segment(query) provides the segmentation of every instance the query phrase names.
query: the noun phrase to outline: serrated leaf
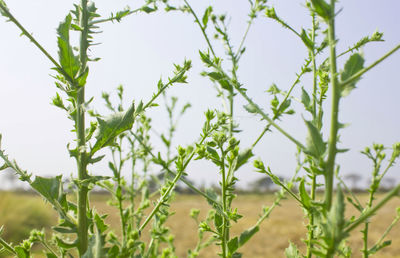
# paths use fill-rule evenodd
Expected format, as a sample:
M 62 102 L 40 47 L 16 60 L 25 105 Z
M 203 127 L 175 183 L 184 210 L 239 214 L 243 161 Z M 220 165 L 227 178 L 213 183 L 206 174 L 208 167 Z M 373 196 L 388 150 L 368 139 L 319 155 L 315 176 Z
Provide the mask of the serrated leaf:
M 64 211 L 68 210 L 68 205 L 66 199 L 66 195 L 63 191 L 62 180 L 62 176 L 58 176 L 50 178 L 46 178 L 38 176 L 36 176 L 34 181 L 31 183 L 31 187 L 41 194 L 41 195 L 57 209 L 64 210 Z
M 134 114 L 136 110 L 133 103 L 128 110 L 124 112 L 121 112 L 113 114 L 104 120 L 98 117 L 99 128 L 98 126 L 98 132 L 96 136 L 97 141 L 91 150 L 91 156 L 96 152 L 101 149 L 112 144 L 117 136 L 123 132 L 132 128 L 135 118 Z
M 250 158 L 254 156 L 253 152 L 252 154 L 252 149 L 245 149 L 244 151 L 240 152 L 238 157 L 237 159 L 236 168 L 235 166 L 235 171 L 239 169 L 242 165 L 246 164 Z
M 86 252 L 82 257 L 83 258 L 102 258 L 107 257 L 107 250 L 104 248 L 105 244 L 105 236 L 103 236 L 98 228 L 96 226 L 96 232 L 90 239 L 88 248 Z
M 332 206 L 327 215 L 325 223 L 322 223 L 321 227 L 323 234 L 322 240 L 323 239 L 327 248 L 333 250 L 337 250 L 343 239 L 347 237 L 348 235 L 344 229 L 346 224 L 345 215 L 345 206 L 344 197 L 342 189 L 339 186 L 336 191 L 336 198 Z
M 364 58 L 358 53 L 354 53 L 356 54 L 351 55 L 349 59 L 347 61 L 344 67 L 344 70 L 340 73 L 340 78 L 343 83 L 345 81 L 354 75 L 359 71 L 363 69 L 364 65 Z M 360 79 L 360 78 L 344 86 L 341 90 L 341 95 L 344 97 L 350 94 L 350 93 L 355 87 L 356 82 Z
M 300 258 L 302 257 L 297 247 L 291 242 L 290 241 L 289 247 L 285 249 L 285 254 L 287 258 Z
M 326 150 L 326 143 L 324 142 L 322 137 L 320 133 L 316 127 L 312 124 L 312 122 L 304 120 L 306 124 L 308 131 L 308 135 L 306 141 L 306 153 L 315 157 L 315 158 L 319 158 L 323 156 Z
M 69 77 L 73 79 L 76 75 L 80 68 L 80 62 L 77 56 L 74 55 L 72 46 L 70 44 L 70 38 L 69 33 L 71 25 L 72 18 L 70 14 L 66 16 L 65 21 L 61 22 L 57 30 L 58 37 L 57 39 L 58 47 L 58 51 L 60 64 L 63 70 Z

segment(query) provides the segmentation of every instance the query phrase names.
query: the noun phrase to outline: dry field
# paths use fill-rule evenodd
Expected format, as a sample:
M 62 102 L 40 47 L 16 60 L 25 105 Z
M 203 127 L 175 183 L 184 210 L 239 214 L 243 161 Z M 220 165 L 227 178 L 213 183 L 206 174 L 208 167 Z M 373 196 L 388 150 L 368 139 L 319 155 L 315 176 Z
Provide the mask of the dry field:
M 306 236 L 304 215 L 302 210 L 293 199 L 282 200 L 281 206 L 276 208 L 272 213 L 269 219 L 265 220 L 261 227 L 260 231 L 239 251 L 242 252 L 244 257 L 254 258 L 277 257 L 284 257 L 284 250 L 288 245 L 289 240 L 296 244 L 303 251 L 305 246 L 302 241 Z M 171 211 L 175 212 L 167 224 L 171 229 L 175 236 L 175 244 L 178 257 L 186 257 L 187 250 L 195 247 L 197 240 L 197 227 L 193 219 L 188 216 L 192 208 L 197 208 L 201 210 L 200 219 L 203 219 L 207 213 L 209 206 L 201 197 L 195 196 L 176 196 L 174 201 L 171 206 Z M 232 226 L 231 234 L 235 235 L 239 234 L 244 230 L 254 225 L 258 218 L 261 211 L 261 207 L 271 205 L 274 195 L 245 195 L 237 198 L 234 203 L 234 207 L 238 207 L 239 213 L 244 217 L 237 223 Z M 395 199 L 388 203 L 378 214 L 372 221 L 370 228 L 370 234 L 371 245 L 377 241 L 395 216 L 395 211 L 396 207 L 400 207 L 400 199 Z M 400 223 L 393 230 L 387 238 L 392 239 L 392 245 L 382 250 L 375 257 L 400 257 Z M 118 219 L 118 213 L 112 208 L 106 206 L 104 201 L 99 200 L 91 202 L 96 208 L 110 214 L 109 223 L 114 224 Z M 349 240 L 354 253 L 353 257 L 361 257 L 358 251 L 362 248 L 361 231 L 356 229 Z M 200 257 L 217 257 L 218 247 L 211 246 L 200 253 Z M 347 211 L 350 216 L 358 214 L 347 204 Z M 363 194 L 359 196 L 360 201 L 367 199 L 367 195 Z
M 289 240 L 295 243 L 301 250 L 305 250 L 302 240 L 306 236 L 305 225 L 306 221 L 301 209 L 292 199 L 282 200 L 281 206 L 276 208 L 272 213 L 269 219 L 265 220 L 261 227 L 260 231 L 239 251 L 243 253 L 245 257 L 255 258 L 260 257 L 284 257 L 284 250 L 288 245 Z M 197 227 L 193 219 L 189 217 L 190 208 L 197 208 L 201 210 L 200 219 L 203 219 L 209 208 L 208 204 L 200 197 L 196 196 L 182 196 L 176 196 L 170 210 L 176 213 L 169 220 L 168 225 L 175 236 L 175 244 L 178 257 L 186 257 L 187 250 L 194 247 L 197 241 Z M 273 199 L 273 195 L 244 195 L 239 197 L 235 200 L 234 205 L 244 217 L 236 224 L 232 226 L 231 234 L 235 235 L 250 227 L 257 221 L 263 205 L 269 206 Z M 395 208 L 400 206 L 400 199 L 396 198 L 387 204 L 372 221 L 370 228 L 370 239 L 372 245 L 379 238 L 381 234 L 391 222 L 395 215 Z M 100 213 L 109 213 L 108 223 L 113 224 L 118 234 L 118 212 L 112 207 L 107 206 L 106 201 L 109 196 L 103 195 L 93 195 L 91 205 L 97 209 Z M 397 225 L 389 235 L 388 239 L 392 239 L 392 245 L 382 250 L 379 254 L 373 257 L 400 257 L 400 225 Z M 17 219 L 21 212 L 20 208 L 15 210 L 16 214 L 12 215 L 12 209 L 1 204 L 5 203 L 4 193 L 0 193 L 3 198 L 0 198 L 0 224 L 5 223 L 5 215 L 7 212 L 7 218 L 13 217 Z M 349 240 L 354 253 L 353 257 L 361 257 L 358 251 L 362 248 L 361 233 L 357 229 Z M 217 257 L 218 248 L 215 246 L 211 246 L 201 252 L 199 257 Z M 16 197 L 20 204 L 23 200 L 31 203 L 33 198 L 36 202 L 40 202 L 38 198 L 24 194 L 23 197 Z M 358 214 L 347 204 L 347 212 L 349 216 Z M 366 200 L 367 195 L 361 193 L 360 200 Z M 9 199 L 12 195 L 8 194 Z

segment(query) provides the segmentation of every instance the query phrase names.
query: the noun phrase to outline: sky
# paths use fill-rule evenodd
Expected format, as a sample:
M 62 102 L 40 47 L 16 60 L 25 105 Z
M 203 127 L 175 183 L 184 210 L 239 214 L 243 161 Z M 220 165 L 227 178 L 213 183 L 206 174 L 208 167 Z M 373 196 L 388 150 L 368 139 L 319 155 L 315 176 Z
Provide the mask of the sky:
M 175 86 L 168 91 L 168 96 L 178 96 L 180 105 L 190 102 L 192 107 L 182 119 L 173 145 L 187 145 L 198 139 L 207 108 L 222 108 L 211 83 L 199 73 L 205 69 L 199 60 L 198 51 L 208 49 L 199 29 L 189 14 L 159 12 L 149 15 L 145 14 L 133 15 L 118 23 L 102 24 L 101 31 L 94 40 L 102 44 L 89 49 L 93 57 L 102 57 L 99 62 L 91 63 L 86 96 L 94 96 L 93 107 L 103 115 L 107 112 L 101 97 L 102 92 L 113 92 L 118 85 L 124 84 L 127 103 L 133 99 L 147 101 L 155 90 L 158 79 L 170 76 L 173 70 L 173 63 L 182 64 L 185 58 L 192 60 L 193 66 L 188 77 L 188 84 Z M 23 168 L 36 175 L 66 175 L 75 174 L 75 163 L 66 150 L 67 142 L 73 142 L 72 123 L 63 112 L 49 103 L 56 92 L 51 64 L 26 37 L 22 37 L 14 24 L 8 23 L 1 16 L 0 21 L 1 38 L 0 43 L 0 113 L 1 117 L 0 132 L 3 136 L 2 147 Z M 400 120 L 398 116 L 400 89 L 398 77 L 400 64 L 400 53 L 396 53 L 384 62 L 365 75 L 352 93 L 341 101 L 340 121 L 350 125 L 341 132 L 341 148 L 351 148 L 349 152 L 339 155 L 338 160 L 343 174 L 356 173 L 362 175 L 365 181 L 371 173 L 371 164 L 359 151 L 375 142 L 389 146 L 400 140 Z M 238 76 L 240 81 L 248 90 L 248 95 L 267 110 L 271 97 L 266 91 L 273 82 L 286 91 L 290 87 L 307 55 L 307 50 L 293 34 L 261 14 L 252 27 L 245 43 L 247 49 L 241 61 Z M 379 1 L 353 1 L 339 1 L 336 28 L 339 40 L 337 46 L 338 52 L 345 50 L 363 37 L 371 34 L 376 30 L 384 33 L 384 42 L 372 43 L 361 50 L 368 65 L 400 43 L 400 35 L 398 31 L 400 2 L 395 0 Z M 74 1 L 54 1 L 48 0 L 26 1 L 5 1 L 14 15 L 53 56 L 57 56 L 56 28 L 72 7 Z M 278 175 L 290 177 L 295 169 L 294 155 L 296 148 L 274 129 L 256 147 L 255 154 Z M 226 13 L 230 23 L 229 29 L 234 47 L 238 46 L 247 25 L 249 5 L 246 0 L 191 1 L 195 11 L 201 15 L 206 7 L 212 2 L 216 13 Z M 303 1 L 268 1 L 269 5 L 275 7 L 277 13 L 297 30 L 310 27 L 311 22 Z M 243 148 L 249 147 L 266 124 L 247 112 L 241 107 L 247 103 L 238 95 L 235 113 L 242 132 L 239 136 Z M 194 162 L 188 169 L 189 178 L 197 183 L 216 184 L 219 177 L 216 167 L 205 162 Z M 298 105 L 296 115 L 285 118 L 278 124 L 304 143 L 306 128 L 301 116 L 308 117 Z M 100 13 L 104 18 L 128 5 L 133 9 L 139 6 L 137 1 L 116 0 L 112 1 L 95 1 Z M 166 131 L 167 116 L 160 108 L 155 108 L 148 113 L 152 116 L 154 130 L 159 133 Z M 260 177 L 250 165 L 238 171 L 237 175 L 242 186 Z M 93 174 L 110 175 L 105 161 L 88 169 Z M 310 88 L 310 78 L 305 76 L 293 94 L 298 97 L 301 87 Z M 389 172 L 388 177 L 400 180 L 398 165 Z M 213 41 L 219 56 L 224 56 L 224 50 L 219 41 Z M 162 151 L 160 140 L 154 140 L 154 149 Z M 346 59 L 342 58 L 338 63 L 341 70 Z M 329 113 L 329 98 L 326 103 L 326 118 Z M 327 129 L 330 122 L 326 120 L 324 125 Z M 328 135 L 324 129 L 325 140 Z

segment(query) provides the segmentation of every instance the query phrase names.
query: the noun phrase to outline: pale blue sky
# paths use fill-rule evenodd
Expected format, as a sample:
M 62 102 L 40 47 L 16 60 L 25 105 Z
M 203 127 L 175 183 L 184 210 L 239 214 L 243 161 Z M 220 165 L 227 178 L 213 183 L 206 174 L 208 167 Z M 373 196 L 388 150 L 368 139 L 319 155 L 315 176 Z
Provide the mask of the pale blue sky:
M 112 91 L 121 83 L 126 89 L 126 99 L 148 99 L 154 90 L 158 79 L 170 75 L 173 69 L 172 63 L 182 63 L 185 58 L 193 60 L 193 67 L 189 74 L 188 85 L 178 85 L 169 91 L 170 95 L 178 96 L 182 102 L 190 101 L 193 106 L 182 121 L 175 144 L 189 144 L 199 136 L 204 111 L 209 107 L 220 108 L 220 103 L 210 82 L 198 74 L 204 69 L 198 57 L 198 49 L 205 50 L 206 45 L 191 15 L 159 13 L 153 15 L 135 15 L 115 24 L 105 24 L 95 41 L 103 44 L 90 49 L 94 56 L 103 58 L 100 62 L 92 63 L 87 88 L 87 96 L 95 96 L 94 107 L 102 112 L 101 91 Z M 65 147 L 73 138 L 72 125 L 63 112 L 49 104 L 56 91 L 53 80 L 50 62 L 25 38 L 18 37 L 20 33 L 14 25 L 1 18 L 0 27 L 1 34 L 0 83 L 0 112 L 1 116 L 0 131 L 3 135 L 3 148 L 25 169 L 37 175 L 64 174 L 75 172 L 74 161 L 70 159 Z M 400 53 L 396 53 L 382 64 L 363 77 L 351 95 L 342 101 L 340 122 L 351 123 L 350 127 L 342 131 L 342 147 L 351 148 L 351 152 L 338 156 L 344 172 L 358 172 L 366 178 L 370 175 L 370 163 L 358 152 L 375 141 L 389 145 L 400 140 L 400 121 L 398 117 L 400 89 L 398 77 L 400 64 Z M 242 60 L 239 72 L 239 79 L 248 89 L 248 94 L 267 108 L 271 97 L 264 92 L 274 82 L 283 90 L 289 87 L 307 54 L 306 49 L 296 37 L 276 23 L 264 17 L 259 17 L 250 32 L 246 42 L 247 50 Z M 385 42 L 371 44 L 363 49 L 367 65 L 400 43 L 399 18 L 400 2 L 395 0 L 379 1 L 340 1 L 337 6 L 343 7 L 337 19 L 338 50 L 344 50 L 364 36 L 370 35 L 377 29 L 384 33 Z M 12 12 L 51 54 L 56 57 L 56 28 L 72 6 L 73 1 L 38 0 L 34 1 L 6 1 Z M 294 168 L 294 146 L 278 133 L 274 132 L 263 139 L 257 147 L 256 154 L 279 175 L 290 176 Z M 248 1 L 244 0 L 220 1 L 190 1 L 200 15 L 209 2 L 215 2 L 216 12 L 227 12 L 231 19 L 231 33 L 233 44 L 237 46 L 246 26 Z M 270 1 L 277 13 L 298 30 L 309 27 L 310 21 L 302 1 Z M 243 147 L 248 146 L 262 129 L 263 123 L 240 108 L 245 102 L 238 96 L 236 114 L 244 132 L 241 137 Z M 218 175 L 213 166 L 196 162 L 188 170 L 191 179 L 217 183 Z M 302 112 L 299 108 L 296 116 L 286 117 L 280 124 L 304 143 L 305 129 L 301 116 Z M 137 1 L 103 1 L 96 1 L 100 14 L 107 16 L 129 4 L 133 8 L 137 7 Z M 159 132 L 165 131 L 166 114 L 155 108 L 151 113 L 154 121 L 153 126 Z M 249 166 L 239 171 L 238 176 L 244 184 L 260 176 Z M 110 174 L 104 163 L 89 169 L 97 174 Z M 400 170 L 396 167 L 388 175 L 393 178 Z M 311 87 L 306 77 L 299 86 Z M 217 47 L 219 54 L 223 55 L 223 48 Z M 339 62 L 339 67 L 343 66 L 344 59 Z M 161 146 L 155 141 L 155 147 Z

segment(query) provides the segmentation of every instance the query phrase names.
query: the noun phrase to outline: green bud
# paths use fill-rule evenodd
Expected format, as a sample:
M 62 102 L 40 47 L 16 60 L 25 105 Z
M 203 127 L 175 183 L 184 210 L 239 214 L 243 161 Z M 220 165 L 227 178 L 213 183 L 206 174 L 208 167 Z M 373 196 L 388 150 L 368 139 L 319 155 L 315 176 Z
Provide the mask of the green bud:
M 190 213 L 190 217 L 194 218 L 192 219 L 197 219 L 200 213 L 200 210 L 198 209 L 193 209 L 195 208 L 191 209 Z

